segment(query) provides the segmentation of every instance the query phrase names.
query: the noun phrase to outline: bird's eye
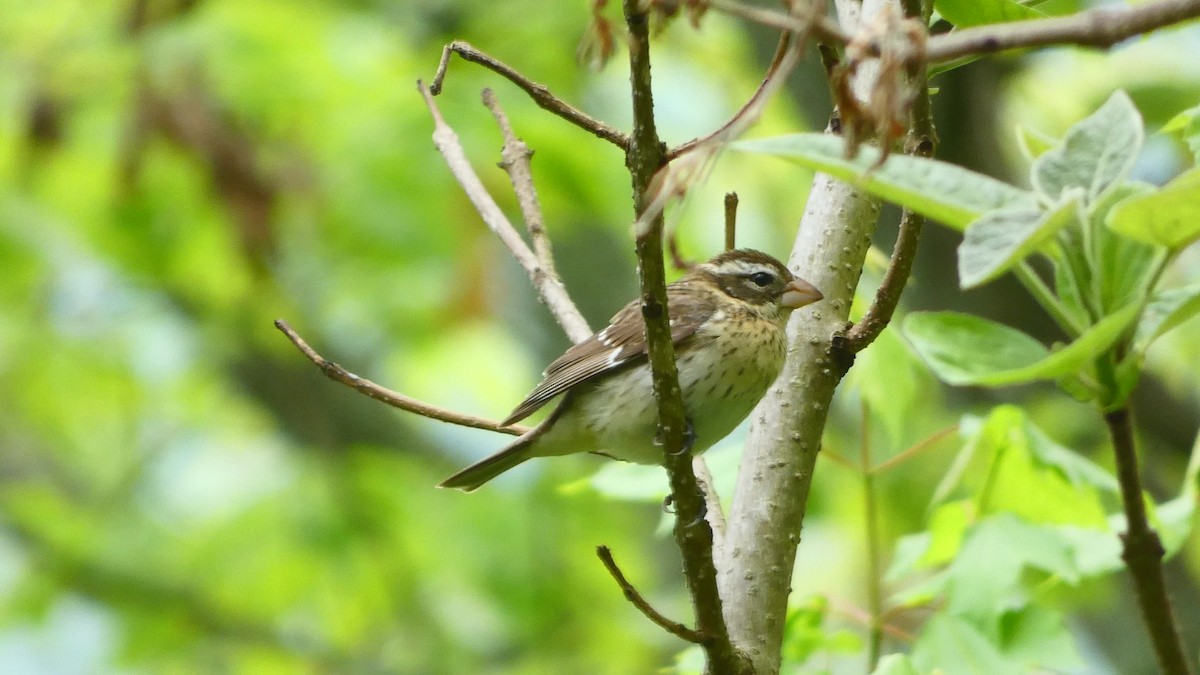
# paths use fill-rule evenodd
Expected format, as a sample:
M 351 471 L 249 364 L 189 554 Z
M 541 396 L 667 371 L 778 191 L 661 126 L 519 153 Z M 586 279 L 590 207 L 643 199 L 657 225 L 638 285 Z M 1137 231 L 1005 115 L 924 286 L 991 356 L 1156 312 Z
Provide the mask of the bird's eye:
M 760 287 L 765 287 L 774 281 L 774 276 L 767 272 L 760 271 L 749 276 L 750 280 Z

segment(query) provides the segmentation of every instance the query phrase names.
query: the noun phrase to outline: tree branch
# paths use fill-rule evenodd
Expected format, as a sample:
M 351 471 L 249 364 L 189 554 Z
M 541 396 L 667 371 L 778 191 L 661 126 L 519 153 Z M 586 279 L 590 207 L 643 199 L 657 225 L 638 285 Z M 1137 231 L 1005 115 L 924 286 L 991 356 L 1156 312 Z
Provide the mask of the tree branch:
M 534 278 L 534 285 L 539 287 L 543 284 L 562 287 L 561 278 L 557 272 L 551 244 L 544 227 L 542 214 L 531 172 L 530 162 L 533 152 L 514 132 L 509 121 L 490 88 L 485 88 L 482 93 L 483 102 L 492 113 L 501 131 L 504 140 L 500 165 L 510 177 L 539 265 L 532 273 L 541 278 Z M 571 342 L 579 343 L 591 336 L 593 332 L 586 320 L 572 302 L 559 307 L 555 315 Z
M 1126 532 L 1121 535 L 1123 546 L 1123 558 L 1132 577 L 1142 615 L 1152 640 L 1161 671 L 1167 675 L 1188 675 L 1191 671 L 1175 621 L 1162 570 L 1162 559 L 1165 552 L 1157 533 L 1148 522 L 1138 467 L 1137 452 L 1130 410 L 1127 405 L 1103 415 L 1113 444 L 1118 479 L 1127 522 Z
M 788 267 L 827 293 L 819 308 L 803 308 L 794 312 L 788 326 L 789 354 L 782 373 L 754 411 L 730 511 L 720 581 L 728 625 L 736 647 L 751 657 L 756 672 L 766 675 L 779 671 L 789 592 L 813 471 L 834 390 L 851 363 L 846 353 L 834 349 L 830 337 L 843 330 L 880 208 L 879 202 L 824 174 L 815 176 L 806 209 L 798 228 Z M 870 61 L 858 69 L 852 83 L 856 96 L 866 101 L 875 80 L 876 64 Z M 856 0 L 839 0 L 837 7 L 844 27 L 855 26 L 860 5 Z M 864 16 L 878 11 L 885 0 L 864 0 L 861 5 Z
M 485 53 L 478 50 L 465 41 L 454 41 L 444 46 L 439 66 L 430 87 L 432 95 L 440 94 L 451 54 L 457 54 L 465 60 L 482 66 L 506 78 L 528 94 L 538 106 L 582 129 L 625 150 L 630 138 L 618 130 L 590 116 L 553 95 L 546 86 L 531 81 L 507 65 Z
M 788 32 L 813 35 L 821 42 L 843 45 L 850 41 L 850 35 L 834 20 L 824 15 L 824 2 L 809 1 L 801 11 L 808 10 L 808 16 L 791 15 L 751 6 L 732 0 L 708 0 L 706 4 L 713 9 L 765 26 Z
M 339 365 L 322 357 L 282 319 L 277 319 L 275 325 L 297 348 L 300 352 L 316 365 L 328 377 L 349 387 L 365 395 L 394 407 L 433 419 L 458 425 L 519 436 L 530 429 L 521 425 L 502 426 L 497 422 L 460 413 L 428 404 L 383 387 L 371 381 L 349 372 Z
M 702 643 L 704 638 L 700 633 L 689 628 L 681 623 L 670 620 L 653 608 L 628 581 L 616 563 L 608 547 L 603 545 L 596 548 L 597 555 L 623 592 L 627 600 L 652 622 L 668 632 L 685 641 L 697 644 Z
M 1200 0 L 1159 0 L 1135 5 L 1106 5 L 1068 16 L 994 24 L 958 30 L 929 39 L 927 54 L 929 64 L 951 61 L 959 58 L 1024 48 L 1066 44 L 1105 48 L 1131 37 L 1192 18 L 1200 17 Z
M 799 60 L 803 47 L 803 32 L 794 39 L 792 32 L 785 32 L 780 37 L 775 53 L 759 86 L 749 100 L 722 125 L 704 137 L 693 139 L 667 151 L 668 162 L 699 146 L 714 140 L 719 141 L 740 135 L 741 131 L 758 118 L 765 103 L 786 79 Z
M 418 89 L 425 100 L 435 124 L 433 139 L 435 146 L 443 156 L 449 168 L 486 224 L 497 236 L 526 271 L 540 298 L 544 301 L 558 323 L 573 340 L 578 341 L 590 336 L 591 332 L 561 282 L 556 275 L 548 272 L 488 192 L 471 166 L 455 132 L 446 122 L 424 83 L 418 82 Z
M 871 305 L 863 317 L 846 332 L 847 348 L 852 353 L 857 353 L 872 343 L 890 322 L 911 273 L 925 217 L 906 208 L 902 213 L 890 262 Z M 926 69 L 922 65 L 910 84 L 915 94 L 911 111 L 909 135 L 905 150 L 906 154 L 928 158 L 934 155 L 938 139 L 934 128 Z M 906 17 L 923 20 L 920 1 L 904 0 Z
M 635 241 L 639 267 L 642 309 L 659 422 L 659 431 L 676 511 L 674 534 L 682 556 L 685 576 L 696 616 L 698 632 L 702 634 L 708 672 L 724 675 L 747 672 L 747 662 L 733 649 L 725 623 L 717 587 L 716 570 L 712 555 L 713 534 L 704 516 L 704 501 L 692 469 L 690 452 L 686 442 L 687 424 L 668 321 L 662 237 L 663 222 L 661 211 L 648 220 L 649 227 L 639 231 Z M 665 149 L 658 137 L 655 125 L 650 71 L 648 15 L 641 9 L 639 0 L 624 0 L 623 7 L 629 38 L 630 78 L 633 108 L 633 129 L 626 160 L 632 179 L 636 214 L 639 220 L 644 217 L 651 198 L 649 187 L 656 174 L 666 163 Z

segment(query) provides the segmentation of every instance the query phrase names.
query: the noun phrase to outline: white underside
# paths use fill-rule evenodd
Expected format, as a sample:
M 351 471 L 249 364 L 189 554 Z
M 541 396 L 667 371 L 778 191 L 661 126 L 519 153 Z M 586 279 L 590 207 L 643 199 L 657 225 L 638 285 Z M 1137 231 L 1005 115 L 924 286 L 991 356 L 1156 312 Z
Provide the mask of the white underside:
M 662 464 L 663 448 L 654 442 L 657 426 L 657 409 L 653 395 L 649 367 L 643 364 L 602 379 L 592 388 L 577 392 L 566 411 L 536 444 L 536 455 L 543 456 L 570 454 L 586 450 L 597 450 L 618 459 L 643 464 Z M 756 350 L 750 357 L 729 358 L 729 349 L 746 350 L 746 343 L 734 344 L 738 340 L 746 340 L 749 336 L 736 334 L 713 340 L 708 348 L 682 350 L 677 361 L 686 414 L 693 427 L 694 438 L 693 453 L 703 452 L 733 431 L 751 411 L 781 370 L 785 350 L 783 333 L 780 329 L 768 342 L 768 348 Z

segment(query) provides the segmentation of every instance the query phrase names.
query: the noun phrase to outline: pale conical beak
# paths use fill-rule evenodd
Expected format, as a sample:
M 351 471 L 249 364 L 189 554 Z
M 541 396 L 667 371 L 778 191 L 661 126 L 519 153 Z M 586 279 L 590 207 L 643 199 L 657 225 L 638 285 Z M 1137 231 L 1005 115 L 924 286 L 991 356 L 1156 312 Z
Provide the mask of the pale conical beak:
M 795 309 L 808 305 L 823 299 L 823 295 L 815 286 L 804 280 L 796 277 L 785 286 L 781 299 L 781 305 L 786 308 Z

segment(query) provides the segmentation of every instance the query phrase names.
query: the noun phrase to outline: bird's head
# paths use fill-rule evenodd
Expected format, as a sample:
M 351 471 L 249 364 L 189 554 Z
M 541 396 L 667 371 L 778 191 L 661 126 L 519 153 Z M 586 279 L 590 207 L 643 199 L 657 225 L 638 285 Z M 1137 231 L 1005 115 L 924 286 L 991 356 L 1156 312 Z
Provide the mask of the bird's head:
M 815 286 L 793 274 L 783 263 L 771 256 L 756 250 L 748 249 L 734 249 L 720 254 L 695 268 L 693 272 L 714 284 L 723 292 L 732 298 L 758 306 L 778 306 L 787 312 L 821 300 L 824 296 Z

